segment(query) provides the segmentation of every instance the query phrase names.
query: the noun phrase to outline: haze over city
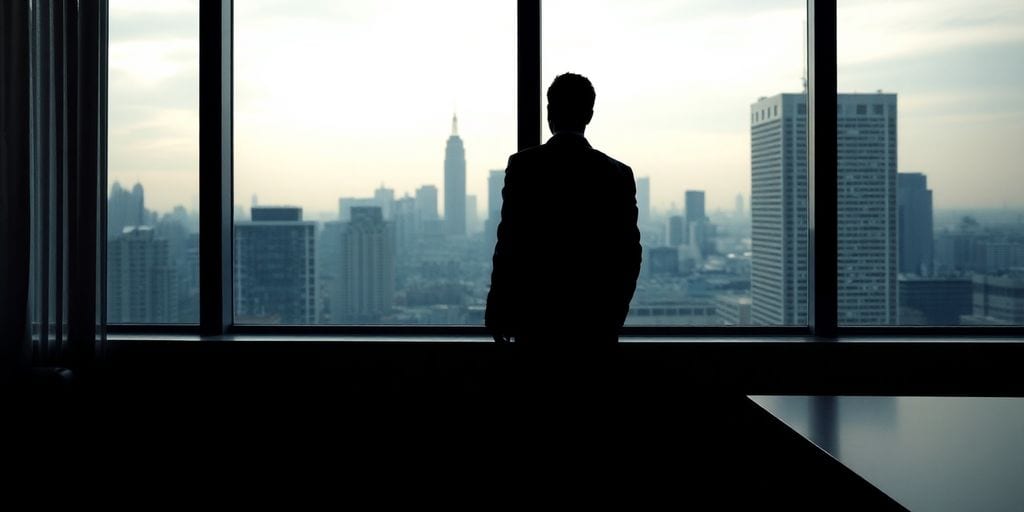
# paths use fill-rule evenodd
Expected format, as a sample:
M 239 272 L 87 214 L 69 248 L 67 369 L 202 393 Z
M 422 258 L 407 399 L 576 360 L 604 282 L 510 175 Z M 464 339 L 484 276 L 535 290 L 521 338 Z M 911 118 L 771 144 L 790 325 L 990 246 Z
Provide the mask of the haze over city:
M 311 212 L 336 212 L 338 196 L 366 196 L 383 183 L 401 196 L 421 185 L 441 182 L 440 159 L 452 112 L 458 112 L 467 161 L 467 192 L 485 201 L 488 170 L 504 168 L 508 154 L 515 151 L 515 2 L 378 2 L 343 5 L 333 2 L 286 3 L 242 0 L 235 5 L 235 203 L 246 204 L 255 193 L 263 204 L 296 204 Z M 584 3 L 550 0 L 544 3 L 544 82 L 567 69 L 590 76 L 598 92 L 596 115 L 587 135 L 596 146 L 632 165 L 637 175 L 651 177 L 653 209 L 681 208 L 684 189 L 706 190 L 708 210 L 731 210 L 737 192 L 750 197 L 749 107 L 758 97 L 801 90 L 804 3 L 799 1 L 757 2 L 631 2 L 628 16 L 612 2 L 587 2 L 587 23 L 570 22 Z M 899 94 L 899 171 L 928 173 L 937 208 L 1020 207 L 1018 189 L 1006 185 L 1018 181 L 1024 156 L 1024 98 L 1018 93 L 1024 81 L 1024 48 L 1024 7 L 1017 2 L 854 2 L 839 3 L 839 84 L 842 92 L 882 90 Z M 179 203 L 194 208 L 198 182 L 198 22 L 196 1 L 135 2 L 111 1 L 110 181 L 143 182 L 151 209 L 166 212 Z

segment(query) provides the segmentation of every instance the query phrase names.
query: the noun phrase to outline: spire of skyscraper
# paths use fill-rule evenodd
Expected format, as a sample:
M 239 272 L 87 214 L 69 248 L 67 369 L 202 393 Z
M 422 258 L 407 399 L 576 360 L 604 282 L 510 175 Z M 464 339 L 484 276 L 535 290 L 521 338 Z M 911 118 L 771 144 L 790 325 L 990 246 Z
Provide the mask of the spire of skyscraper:
M 452 136 L 458 136 L 458 131 L 457 116 L 453 111 L 452 126 Z

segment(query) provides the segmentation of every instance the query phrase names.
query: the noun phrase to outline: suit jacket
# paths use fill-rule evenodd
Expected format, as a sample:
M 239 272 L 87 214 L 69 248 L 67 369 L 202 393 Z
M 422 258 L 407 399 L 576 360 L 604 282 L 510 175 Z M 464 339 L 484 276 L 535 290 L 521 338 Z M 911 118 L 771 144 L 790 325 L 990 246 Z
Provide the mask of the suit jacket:
M 492 332 L 520 337 L 579 338 L 595 335 L 615 339 L 626 317 L 639 272 L 641 260 L 640 234 L 637 225 L 636 187 L 632 170 L 624 164 L 592 148 L 582 135 L 560 132 L 544 144 L 512 155 L 506 169 L 501 216 L 493 258 L 493 269 L 484 322 Z

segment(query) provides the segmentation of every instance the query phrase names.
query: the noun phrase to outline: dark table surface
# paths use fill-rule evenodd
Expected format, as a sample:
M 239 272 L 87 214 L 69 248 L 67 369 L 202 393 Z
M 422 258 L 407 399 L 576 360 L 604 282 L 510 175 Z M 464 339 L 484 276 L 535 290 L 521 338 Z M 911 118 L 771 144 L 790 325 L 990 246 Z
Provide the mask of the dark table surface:
M 751 396 L 755 402 L 904 506 L 914 511 L 1024 511 L 1024 398 L 916 397 L 867 397 Z

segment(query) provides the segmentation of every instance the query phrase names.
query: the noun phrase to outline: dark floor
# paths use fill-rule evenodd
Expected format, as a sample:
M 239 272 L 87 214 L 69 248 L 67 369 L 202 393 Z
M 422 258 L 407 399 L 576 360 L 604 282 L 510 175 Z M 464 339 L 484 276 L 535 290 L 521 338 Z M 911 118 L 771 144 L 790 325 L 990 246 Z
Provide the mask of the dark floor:
M 222 474 L 234 476 L 251 472 L 288 476 L 311 472 L 343 486 L 352 481 L 339 475 L 354 473 L 398 492 L 411 482 L 457 493 L 483 491 L 489 504 L 624 505 L 632 509 L 641 503 L 699 508 L 728 509 L 900 510 L 900 506 L 741 395 L 634 368 L 562 357 L 539 365 L 515 359 L 492 360 L 455 368 L 434 361 L 415 366 L 366 364 L 351 360 L 340 366 L 272 354 L 239 360 L 226 357 L 117 360 L 68 379 L 45 372 L 16 388 L 10 418 L 18 418 L 13 454 L 37 460 L 42 456 L 110 464 L 110 476 Z

